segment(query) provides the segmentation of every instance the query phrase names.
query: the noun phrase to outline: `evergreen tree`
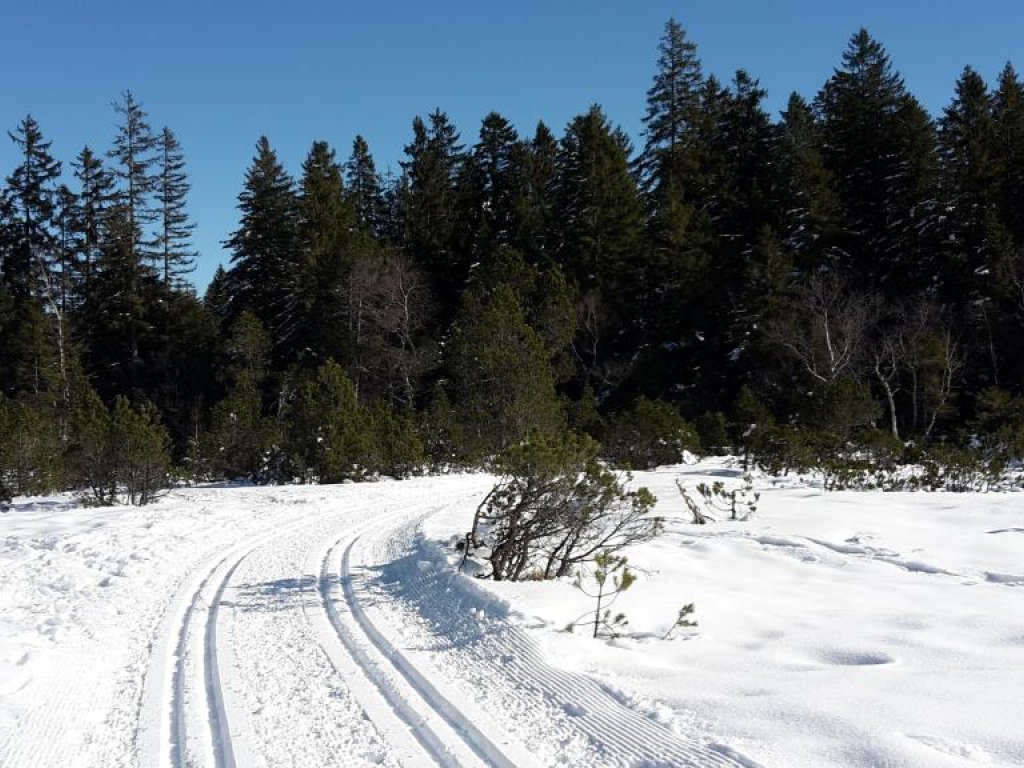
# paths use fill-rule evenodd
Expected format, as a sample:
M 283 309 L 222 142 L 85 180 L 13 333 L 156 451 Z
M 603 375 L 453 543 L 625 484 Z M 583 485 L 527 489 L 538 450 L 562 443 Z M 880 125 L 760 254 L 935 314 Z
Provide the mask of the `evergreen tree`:
M 832 174 L 827 167 L 821 149 L 822 139 L 811 108 L 801 96 L 793 92 L 782 115 L 777 146 L 777 163 L 779 167 L 779 206 L 781 210 L 780 235 L 783 245 L 792 256 L 797 269 L 805 275 L 815 269 L 836 267 L 840 256 L 836 243 L 840 232 L 842 211 Z
M 385 233 L 387 213 L 381 181 L 367 143 L 362 136 L 357 135 L 353 142 L 352 152 L 345 166 L 345 184 L 349 200 L 359 224 L 372 234 L 379 237 Z
M 316 362 L 328 359 L 344 360 L 348 345 L 345 335 L 347 302 L 344 289 L 348 282 L 356 247 L 356 229 L 357 215 L 343 186 L 342 170 L 335 160 L 335 155 L 326 142 L 318 141 L 313 144 L 304 164 L 298 205 L 299 217 L 299 235 L 304 257 L 299 278 L 300 302 L 297 338 L 302 340 L 305 355 Z
M 299 325 L 300 315 L 298 284 L 301 262 L 298 228 L 298 202 L 293 182 L 278 160 L 266 137 L 261 137 L 257 143 L 257 153 L 246 175 L 244 187 L 238 198 L 241 215 L 240 225 L 226 243 L 233 252 L 231 270 L 229 274 L 232 298 L 228 318 L 229 322 L 244 311 L 251 311 L 267 329 L 276 358 L 287 356 Z
M 51 142 L 45 140 L 37 122 L 28 115 L 10 136 L 19 150 L 22 160 L 7 179 L 5 240 L 2 281 L 4 296 L 0 297 L 0 347 L 4 389 L 9 393 L 59 391 L 66 382 L 66 369 L 63 365 L 66 346 L 54 349 L 54 328 L 44 311 L 60 312 L 59 287 L 55 279 L 56 260 L 60 251 L 56 218 L 59 204 L 57 180 L 60 174 L 60 163 L 50 155 Z M 64 342 L 65 318 L 55 316 L 58 341 Z
M 125 91 L 120 101 L 113 104 L 114 109 L 121 119 L 109 156 L 114 162 L 113 174 L 118 184 L 117 204 L 122 210 L 126 226 L 117 227 L 119 237 L 125 238 L 124 249 L 133 266 L 135 282 L 141 278 L 146 260 L 156 260 L 152 241 L 145 229 L 156 220 L 157 214 L 153 206 L 152 196 L 158 181 L 153 169 L 158 159 L 157 150 L 158 144 L 147 121 L 147 115 L 130 91 Z
M 666 166 L 674 162 L 673 155 L 692 141 L 695 126 L 701 111 L 701 93 L 704 80 L 696 45 L 688 40 L 682 26 L 673 19 L 669 19 L 658 47 L 659 55 L 655 77 L 647 96 L 647 108 L 644 120 L 645 146 L 638 163 L 648 192 L 666 182 Z
M 29 115 L 22 120 L 15 132 L 9 132 L 10 137 L 17 147 L 22 160 L 8 178 L 6 191 L 13 213 L 13 241 L 4 263 L 4 280 L 12 294 L 20 298 L 38 295 L 43 288 L 41 284 L 52 267 L 51 261 L 57 249 L 55 218 L 58 205 L 57 181 L 61 172 L 61 165 L 50 153 L 51 142 L 45 140 L 37 122 Z
M 446 368 L 450 375 L 452 395 L 459 422 L 460 447 L 472 458 L 490 455 L 519 442 L 535 431 L 554 434 L 564 427 L 564 415 L 556 392 L 549 352 L 540 336 L 527 324 L 524 310 L 509 286 L 501 285 L 484 296 L 474 289 L 466 292 L 446 350 Z
M 300 382 L 289 416 L 292 449 L 299 464 L 298 468 L 303 477 L 322 483 L 332 483 L 364 478 L 369 468 L 367 463 L 374 451 L 373 424 L 358 401 L 355 388 L 340 366 L 329 360 L 311 377 Z
M 127 206 L 118 206 L 104 217 L 101 245 L 86 300 L 81 310 L 80 322 L 89 372 L 95 376 L 97 390 L 106 402 L 112 402 L 116 395 L 125 395 L 137 400 L 145 397 L 145 381 L 148 377 L 146 349 L 152 345 L 151 337 L 156 329 L 153 302 L 157 279 L 155 273 L 138 262 L 133 246 L 137 241 L 132 232 L 133 226 Z
M 459 258 L 456 247 L 456 185 L 464 158 L 457 131 L 444 112 L 437 110 L 429 115 L 429 126 L 418 116 L 413 123 L 413 140 L 405 149 L 408 160 L 402 163 L 405 181 L 400 193 L 405 232 L 404 245 L 407 251 L 430 276 L 443 307 L 452 309 L 465 283 L 469 264 Z
M 558 141 L 544 122 L 537 124 L 533 139 L 528 144 L 520 143 L 516 148 L 516 161 L 512 165 L 517 177 L 513 180 L 512 221 L 510 228 L 510 244 L 533 263 L 545 263 L 553 260 L 557 239 L 554 198 L 557 173 Z
M 570 123 L 560 145 L 555 211 L 561 234 L 557 257 L 565 275 L 580 289 L 585 317 L 579 326 L 582 336 L 579 342 L 583 384 L 590 384 L 602 397 L 628 374 L 642 340 L 645 313 L 634 309 L 643 306 L 652 285 L 645 255 L 642 206 L 635 181 L 629 170 L 630 144 L 620 130 L 613 129 L 597 105 Z
M 993 98 L 995 145 L 994 153 L 999 175 L 1000 213 L 1018 248 L 1024 245 L 1024 158 L 1024 84 L 1011 64 L 1007 64 L 1000 74 Z
M 103 167 L 102 158 L 93 153 L 89 147 L 85 145 L 72 164 L 74 175 L 78 183 L 79 215 L 78 219 L 79 231 L 77 239 L 79 251 L 78 266 L 81 282 L 81 299 L 87 301 L 95 265 L 99 257 L 107 216 L 115 199 L 113 175 Z
M 559 153 L 558 216 L 563 235 L 559 258 L 567 274 L 584 288 L 598 288 L 627 301 L 636 295 L 630 293 L 642 279 L 643 265 L 641 260 L 643 227 L 642 210 L 636 184 L 629 170 L 630 143 L 623 132 L 612 127 L 597 105 L 571 121 L 562 140 Z
M 842 67 L 837 69 L 816 98 L 815 106 L 826 138 L 822 148 L 829 169 L 833 175 L 844 212 L 844 225 L 839 247 L 848 255 L 847 267 L 856 278 L 860 288 L 883 289 L 889 296 L 902 296 L 933 272 L 929 260 L 934 250 L 928 236 L 934 232 L 934 204 L 935 140 L 933 127 L 925 111 L 908 92 L 881 45 L 862 29 L 852 39 L 844 54 Z
M 462 247 L 470 263 L 475 263 L 498 247 L 510 243 L 517 167 L 522 155 L 518 135 L 510 122 L 496 112 L 491 112 L 483 120 L 478 141 L 464 164 L 459 193 L 461 205 L 460 228 L 466 241 Z
M 190 187 L 186 172 L 184 155 L 176 136 L 169 128 L 164 127 L 157 139 L 157 155 L 155 181 L 155 195 L 158 230 L 155 245 L 163 286 L 168 289 L 182 287 L 184 275 L 194 271 L 196 254 L 191 244 L 193 226 L 186 211 L 187 197 Z

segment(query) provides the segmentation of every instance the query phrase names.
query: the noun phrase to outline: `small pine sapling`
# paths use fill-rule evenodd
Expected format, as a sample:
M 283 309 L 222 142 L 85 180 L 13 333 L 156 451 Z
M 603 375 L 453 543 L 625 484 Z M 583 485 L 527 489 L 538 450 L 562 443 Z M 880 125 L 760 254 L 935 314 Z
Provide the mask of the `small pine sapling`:
M 689 618 L 695 611 L 695 604 L 689 603 L 680 608 L 675 621 L 661 637 L 662 640 L 670 639 L 676 629 L 690 628 L 698 626 L 698 622 L 694 621 Z
M 677 478 L 676 484 L 696 524 L 702 524 L 715 519 L 710 513 L 717 512 L 729 515 L 729 520 L 748 521 L 756 511 L 761 493 L 753 490 L 753 481 L 750 474 L 745 474 L 743 486 L 727 490 L 723 481 L 715 481 L 710 486 L 706 483 L 700 483 L 695 488 L 701 498 L 700 504 L 692 497 Z
M 611 607 L 620 595 L 631 587 L 637 577 L 628 567 L 627 557 L 614 555 L 612 551 L 606 550 L 594 557 L 594 569 L 591 575 L 596 585 L 596 591 L 590 591 L 583 585 L 583 573 L 578 573 L 574 582 L 575 587 L 596 601 L 595 609 L 585 613 L 578 619 L 567 626 L 566 630 L 571 632 L 584 617 L 592 616 L 592 620 L 581 623 L 585 626 L 593 626 L 592 637 L 597 638 L 602 635 L 612 639 L 620 636 L 620 630 L 628 626 L 628 620 L 622 612 L 612 614 Z

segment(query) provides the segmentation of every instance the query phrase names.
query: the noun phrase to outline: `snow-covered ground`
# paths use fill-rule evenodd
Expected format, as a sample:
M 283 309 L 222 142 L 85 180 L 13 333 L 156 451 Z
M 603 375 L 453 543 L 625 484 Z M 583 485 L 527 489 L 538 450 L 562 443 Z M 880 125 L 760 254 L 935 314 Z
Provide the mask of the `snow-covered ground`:
M 614 641 L 561 631 L 590 604 L 569 582 L 490 583 L 455 574 L 447 541 L 464 531 L 492 479 L 480 474 L 328 487 L 210 487 L 179 490 L 148 508 L 83 509 L 66 498 L 20 499 L 0 521 L 0 766 L 398 766 L 913 766 L 1024 765 L 1024 494 L 824 493 L 811 485 L 760 478 L 761 502 L 753 520 L 692 526 L 674 483 L 716 479 L 738 484 L 739 471 L 726 459 L 638 474 L 635 482 L 651 487 L 668 522 L 665 536 L 626 552 L 641 576 L 615 606 L 629 616 L 628 634 Z M 660 640 L 682 603 L 696 602 L 699 626 Z

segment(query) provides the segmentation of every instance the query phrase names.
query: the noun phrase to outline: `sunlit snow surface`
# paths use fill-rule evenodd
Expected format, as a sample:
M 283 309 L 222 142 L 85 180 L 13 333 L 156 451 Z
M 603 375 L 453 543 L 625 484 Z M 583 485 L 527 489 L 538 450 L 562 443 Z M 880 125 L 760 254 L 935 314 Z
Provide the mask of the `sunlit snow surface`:
M 0 520 L 0 763 L 3 767 L 147 765 L 150 746 L 168 765 L 163 708 L 172 694 L 148 695 L 173 665 L 174 600 L 197 594 L 185 674 L 198 675 L 208 603 L 219 602 L 217 647 L 232 739 L 254 765 L 429 765 L 430 748 L 411 740 L 368 678 L 319 612 L 325 601 L 337 601 L 350 643 L 386 658 L 364 633 L 368 623 L 421 676 L 419 683 L 392 669 L 384 683 L 425 713 L 442 742 L 475 727 L 481 740 L 523 765 L 1024 766 L 1024 493 L 989 494 L 822 492 L 811 480 L 756 478 L 762 497 L 753 520 L 692 526 L 675 486 L 713 479 L 739 483 L 740 469 L 727 459 L 636 474 L 660 498 L 657 511 L 669 521 L 664 537 L 626 552 L 641 577 L 616 605 L 631 621 L 626 635 L 610 642 L 561 631 L 589 605 L 570 582 L 497 584 L 455 575 L 446 543 L 467 529 L 477 502 L 491 485 L 486 475 L 467 475 L 330 487 L 215 487 L 178 490 L 151 508 L 84 509 L 67 498 L 19 499 Z M 698 627 L 660 640 L 682 603 L 696 602 Z M 361 606 L 359 622 L 344 611 L 346 594 L 319 574 L 350 567 L 349 596 Z M 214 764 L 197 726 L 184 753 L 196 765 Z M 182 686 L 187 708 L 201 708 L 203 685 Z M 458 764 L 472 764 L 480 747 L 468 742 L 455 750 Z M 211 585 L 198 589 L 205 568 L 225 585 L 220 601 Z M 235 571 L 212 569 L 228 555 L 239 559 Z

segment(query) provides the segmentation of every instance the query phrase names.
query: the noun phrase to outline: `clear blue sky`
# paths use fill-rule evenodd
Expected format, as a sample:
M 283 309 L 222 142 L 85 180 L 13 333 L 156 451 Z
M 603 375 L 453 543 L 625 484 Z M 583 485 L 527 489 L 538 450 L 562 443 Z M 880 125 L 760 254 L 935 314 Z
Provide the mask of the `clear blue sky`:
M 27 112 L 35 116 L 60 158 L 68 162 L 85 143 L 106 150 L 117 122 L 109 104 L 127 87 L 143 104 L 155 129 L 168 124 L 183 142 L 193 187 L 190 203 L 201 259 L 194 280 L 203 290 L 217 264 L 229 258 L 219 244 L 237 224 L 235 202 L 257 138 L 265 133 L 293 175 L 313 140 L 325 139 L 346 159 L 356 132 L 365 135 L 381 170 L 396 166 L 410 137 L 412 117 L 440 107 L 448 112 L 468 144 L 473 142 L 483 115 L 498 110 L 528 134 L 542 118 L 556 131 L 596 101 L 613 120 L 637 138 L 663 23 L 673 15 L 697 44 L 706 70 L 727 81 L 736 68 L 745 67 L 768 91 L 768 107 L 776 114 L 792 90 L 812 97 L 837 64 L 850 35 L 863 26 L 884 43 L 910 88 L 934 115 L 941 111 L 964 64 L 972 64 L 991 83 L 1008 59 L 1024 70 L 1024 3 L 1019 0 L 865 0 L 837 3 L 808 0 L 698 0 L 670 2 L 662 0 L 521 0 L 515 3 L 458 0 L 349 2 L 320 0 L 214 0 L 155 3 L 119 0 L 44 0 L 34 3 L 5 3 L 0 24 L 0 127 L 11 130 Z M 7 177 L 17 160 L 12 143 L 0 139 L 0 175 Z

